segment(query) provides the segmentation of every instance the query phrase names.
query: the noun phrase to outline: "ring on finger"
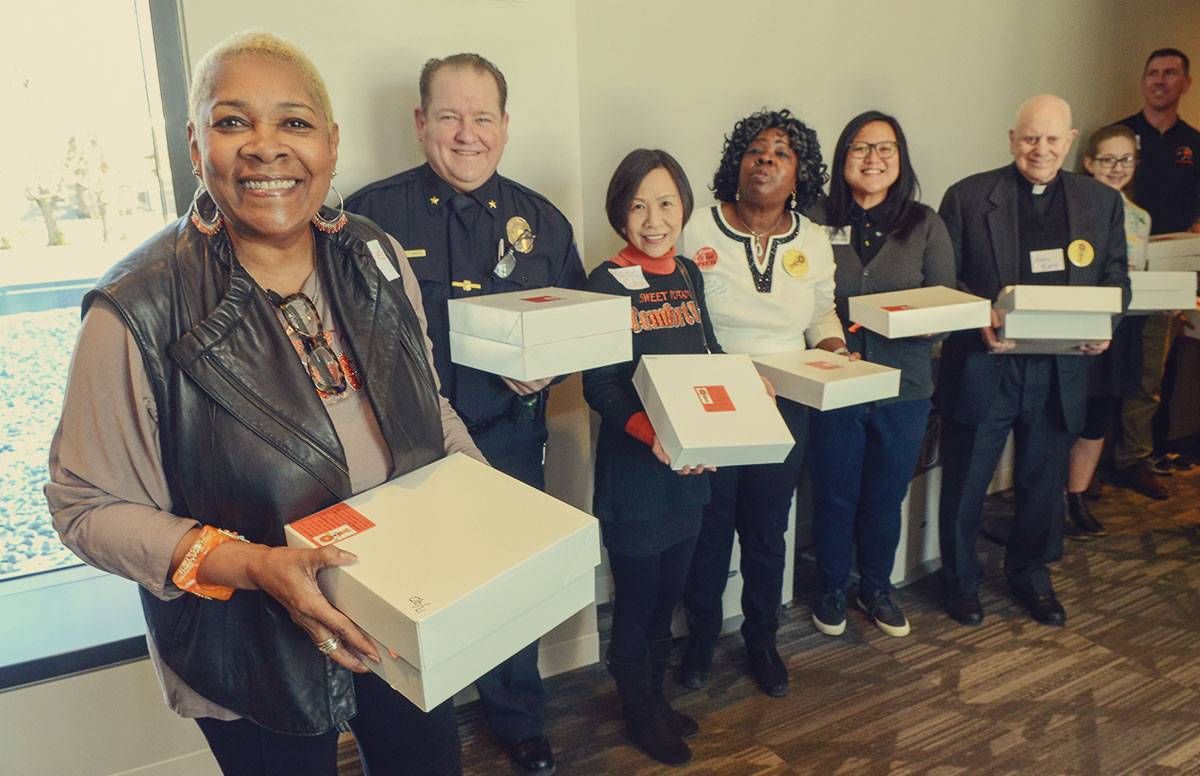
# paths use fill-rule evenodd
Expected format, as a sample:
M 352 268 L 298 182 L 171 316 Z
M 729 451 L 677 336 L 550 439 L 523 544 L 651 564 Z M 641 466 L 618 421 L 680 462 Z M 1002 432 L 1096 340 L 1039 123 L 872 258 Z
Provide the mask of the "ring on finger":
M 314 645 L 323 654 L 328 655 L 337 650 L 340 646 L 340 641 L 336 636 L 332 636 Z

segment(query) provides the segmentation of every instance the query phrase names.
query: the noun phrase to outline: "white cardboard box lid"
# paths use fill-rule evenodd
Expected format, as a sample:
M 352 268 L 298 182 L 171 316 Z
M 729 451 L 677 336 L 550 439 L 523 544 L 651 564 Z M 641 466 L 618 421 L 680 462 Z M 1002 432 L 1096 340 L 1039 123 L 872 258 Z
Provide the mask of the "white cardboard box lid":
M 1195 294 L 1198 273 L 1189 271 L 1150 271 L 1132 271 L 1128 273 L 1132 290 L 1157 290 L 1178 291 Z
M 1116 314 L 1122 312 L 1122 294 L 1120 288 L 1108 286 L 1019 285 L 1005 287 L 993 306 L 1000 310 L 1060 312 L 1064 313 L 1079 312 L 1103 312 Z
M 641 357 L 633 378 L 634 385 L 649 413 L 655 404 L 661 403 L 674 433 L 684 448 L 794 443 L 794 439 L 765 388 L 749 356 L 737 354 L 647 355 Z M 652 423 L 662 422 L 652 416 Z
M 365 607 L 378 621 L 357 623 L 415 665 L 426 668 L 471 644 L 522 610 L 535 605 L 582 574 L 592 574 L 600 561 L 598 527 L 594 517 L 458 452 L 285 527 L 291 544 L 323 545 L 334 543 L 359 557 L 357 563 L 322 571 L 336 586 L 338 574 L 371 592 Z M 518 591 L 522 600 L 512 599 L 512 608 L 473 606 L 472 600 L 490 601 L 496 594 L 511 594 Z
M 907 312 L 939 307 L 980 303 L 990 306 L 990 302 L 984 298 L 955 289 L 943 286 L 932 286 L 849 297 L 852 321 L 854 307 L 861 306 L 874 308 L 893 314 L 902 314 Z
M 1147 255 L 1148 259 L 1182 256 L 1193 256 L 1200 255 L 1200 234 L 1188 232 L 1176 232 L 1152 235 L 1148 244 Z
M 847 381 L 884 374 L 892 374 L 899 375 L 900 370 L 886 366 L 861 360 L 851 360 L 846 356 L 818 349 L 800 351 L 793 351 L 754 356 L 754 362 L 797 375 L 806 379 L 825 384 Z
M 590 335 L 630 329 L 630 305 L 627 297 L 579 290 L 547 287 L 542 288 L 450 300 L 448 304 L 449 327 L 451 331 L 520 346 L 528 346 L 583 337 Z

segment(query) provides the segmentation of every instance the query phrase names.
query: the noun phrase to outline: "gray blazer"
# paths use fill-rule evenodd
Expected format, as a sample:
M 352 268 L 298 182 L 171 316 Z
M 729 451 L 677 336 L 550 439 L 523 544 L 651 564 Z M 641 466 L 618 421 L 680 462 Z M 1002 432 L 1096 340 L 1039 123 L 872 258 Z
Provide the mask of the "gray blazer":
M 890 235 L 873 260 L 865 267 L 851 243 L 834 245 L 836 296 L 837 312 L 845 328 L 851 324 L 848 314 L 848 298 L 860 295 L 940 285 L 956 287 L 954 253 L 948 232 L 941 218 L 929 207 L 918 203 L 918 220 L 904 236 Z M 943 337 L 916 337 L 889 339 L 864 328 L 852 333 L 847 328 L 845 338 L 848 349 L 860 353 L 865 360 L 901 369 L 901 382 L 899 396 L 879 403 L 930 398 L 934 388 L 931 361 L 933 344 Z M 824 209 L 818 205 L 811 216 L 818 223 L 828 223 Z
M 1018 192 L 1012 164 L 965 178 L 949 188 L 938 210 L 948 229 L 955 253 L 959 288 L 994 301 L 1004 286 L 1019 283 Z M 1130 299 L 1123 203 L 1120 194 L 1093 179 L 1063 171 L 1062 175 L 1070 240 L 1085 239 L 1094 247 L 1094 260 L 1085 268 L 1066 263 L 1068 285 L 1105 285 L 1123 288 L 1123 307 Z M 1021 356 L 988 354 L 977 330 L 954 333 L 944 344 L 939 382 L 939 403 L 943 411 L 962 423 L 977 424 L 983 420 L 1000 383 L 1001 359 Z M 1088 360 L 1085 356 L 1055 356 L 1059 400 L 1067 431 L 1076 433 L 1082 430 L 1085 414 Z

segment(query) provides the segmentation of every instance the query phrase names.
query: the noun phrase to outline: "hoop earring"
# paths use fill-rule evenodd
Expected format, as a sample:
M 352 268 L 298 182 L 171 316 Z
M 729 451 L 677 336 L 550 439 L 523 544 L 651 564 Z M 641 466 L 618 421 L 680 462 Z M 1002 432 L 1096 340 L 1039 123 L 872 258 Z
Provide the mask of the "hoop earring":
M 208 193 L 203 181 L 198 179 L 198 185 L 194 193 L 190 209 L 190 221 L 199 232 L 209 238 L 220 232 L 223 227 L 223 220 L 219 209 L 214 202 L 214 216 L 210 221 L 205 221 L 200 211 L 199 201 L 202 196 Z
M 796 204 L 796 191 L 794 188 L 789 196 L 788 205 L 788 210 L 795 210 Z
M 331 183 L 330 188 L 339 197 L 338 215 L 332 219 L 327 219 L 322 216 L 319 209 L 313 216 L 311 221 L 315 228 L 327 234 L 335 234 L 341 231 L 347 225 L 348 220 L 344 207 L 344 200 L 341 194 Z

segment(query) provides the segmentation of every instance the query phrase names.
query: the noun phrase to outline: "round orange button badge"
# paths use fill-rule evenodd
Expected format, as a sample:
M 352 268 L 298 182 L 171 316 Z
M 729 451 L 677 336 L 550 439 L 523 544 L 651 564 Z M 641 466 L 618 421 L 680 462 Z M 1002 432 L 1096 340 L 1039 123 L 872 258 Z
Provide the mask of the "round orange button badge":
M 802 251 L 795 249 L 790 249 L 783 254 L 781 261 L 786 272 L 793 277 L 802 278 L 806 276 L 808 272 L 809 266 L 806 255 Z
M 1070 261 L 1074 266 L 1083 268 L 1091 265 L 1094 259 L 1094 248 L 1089 242 L 1083 239 L 1077 239 L 1069 244 L 1067 250 L 1067 254 Z
M 696 251 L 693 257 L 693 261 L 699 269 L 706 270 L 711 268 L 716 265 L 719 256 L 713 247 L 705 246 Z

